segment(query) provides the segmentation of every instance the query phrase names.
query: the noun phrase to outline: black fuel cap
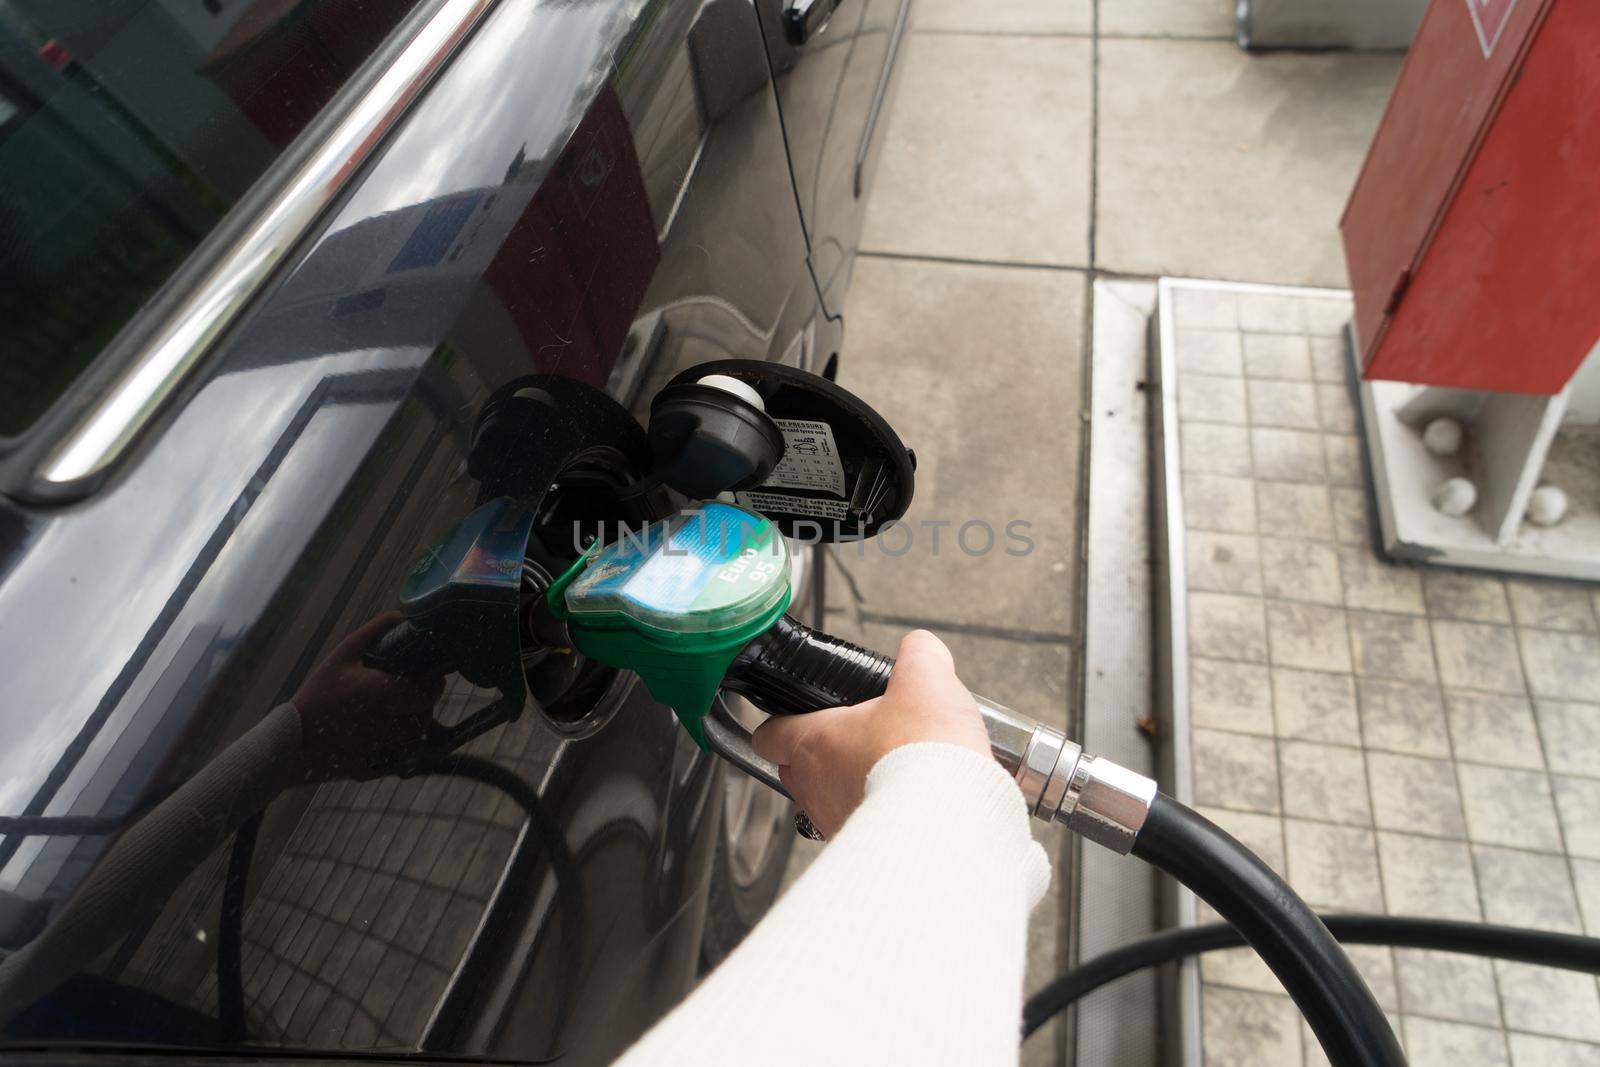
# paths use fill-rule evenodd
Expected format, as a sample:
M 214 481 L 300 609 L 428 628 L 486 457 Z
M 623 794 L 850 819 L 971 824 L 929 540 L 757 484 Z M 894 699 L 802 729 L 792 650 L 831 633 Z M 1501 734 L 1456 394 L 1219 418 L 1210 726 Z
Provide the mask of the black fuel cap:
M 882 416 L 860 398 L 822 376 L 785 365 L 755 360 L 720 360 L 692 367 L 675 376 L 653 401 L 649 434 L 656 459 L 655 472 L 669 485 L 691 497 L 706 498 L 731 490 L 737 502 L 772 519 L 785 534 L 804 540 L 845 541 L 869 537 L 908 510 L 914 487 L 914 457 Z

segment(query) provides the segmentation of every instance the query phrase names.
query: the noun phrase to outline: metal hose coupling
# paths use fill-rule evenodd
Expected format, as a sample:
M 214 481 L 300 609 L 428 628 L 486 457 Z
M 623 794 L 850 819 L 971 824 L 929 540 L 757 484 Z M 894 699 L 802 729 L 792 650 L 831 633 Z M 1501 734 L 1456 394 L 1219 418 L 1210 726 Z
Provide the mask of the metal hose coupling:
M 1058 822 L 1090 841 L 1124 855 L 1131 851 L 1157 793 L 1156 782 L 1103 758 L 1088 755 L 1060 731 L 1026 718 L 980 697 L 978 701 L 996 760 L 1012 773 L 1033 816 L 1047 822 Z

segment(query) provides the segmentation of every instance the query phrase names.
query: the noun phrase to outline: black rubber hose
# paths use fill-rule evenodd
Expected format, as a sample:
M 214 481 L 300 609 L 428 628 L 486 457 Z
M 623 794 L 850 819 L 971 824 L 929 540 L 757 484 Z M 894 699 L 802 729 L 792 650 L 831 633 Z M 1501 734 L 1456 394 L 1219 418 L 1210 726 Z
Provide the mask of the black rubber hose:
M 1315 913 L 1273 870 L 1219 827 L 1164 794 L 1157 794 L 1131 853 L 1174 877 L 1217 911 L 1262 958 L 1298 1006 L 1331 1062 L 1340 1067 L 1404 1067 L 1406 1060 L 1390 1024 L 1359 972 Z
M 1341 943 L 1383 945 L 1399 948 L 1428 949 L 1495 958 L 1564 969 L 1600 974 L 1600 939 L 1540 930 L 1448 920 L 1367 914 L 1320 915 L 1329 932 Z M 1162 931 L 1094 957 L 1060 976 L 1028 998 L 1023 1010 L 1023 1038 L 1027 1038 L 1047 1021 L 1093 991 L 1140 970 L 1214 950 L 1245 946 L 1244 935 L 1225 922 Z

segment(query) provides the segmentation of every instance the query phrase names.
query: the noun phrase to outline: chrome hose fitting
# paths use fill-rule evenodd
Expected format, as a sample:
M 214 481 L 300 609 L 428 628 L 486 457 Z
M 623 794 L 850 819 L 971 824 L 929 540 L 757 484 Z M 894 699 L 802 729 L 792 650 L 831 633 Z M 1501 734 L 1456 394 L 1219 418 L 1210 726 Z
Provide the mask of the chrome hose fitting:
M 1078 744 L 1067 739 L 1063 733 L 980 698 L 978 702 L 996 759 L 1012 773 L 1034 818 L 1058 823 L 1093 842 L 1121 854 L 1129 854 L 1158 790 L 1154 781 L 1103 758 L 1086 755 Z

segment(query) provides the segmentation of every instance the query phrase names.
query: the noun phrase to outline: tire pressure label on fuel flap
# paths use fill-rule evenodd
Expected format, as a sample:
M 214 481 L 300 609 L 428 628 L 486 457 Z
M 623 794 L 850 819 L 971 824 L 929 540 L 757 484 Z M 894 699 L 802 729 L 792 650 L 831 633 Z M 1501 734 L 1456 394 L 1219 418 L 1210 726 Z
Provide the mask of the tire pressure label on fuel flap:
M 827 422 L 779 418 L 774 420 L 785 440 L 785 454 L 761 488 L 768 489 L 789 488 L 825 491 L 840 497 L 846 496 L 845 478 L 831 426 Z

